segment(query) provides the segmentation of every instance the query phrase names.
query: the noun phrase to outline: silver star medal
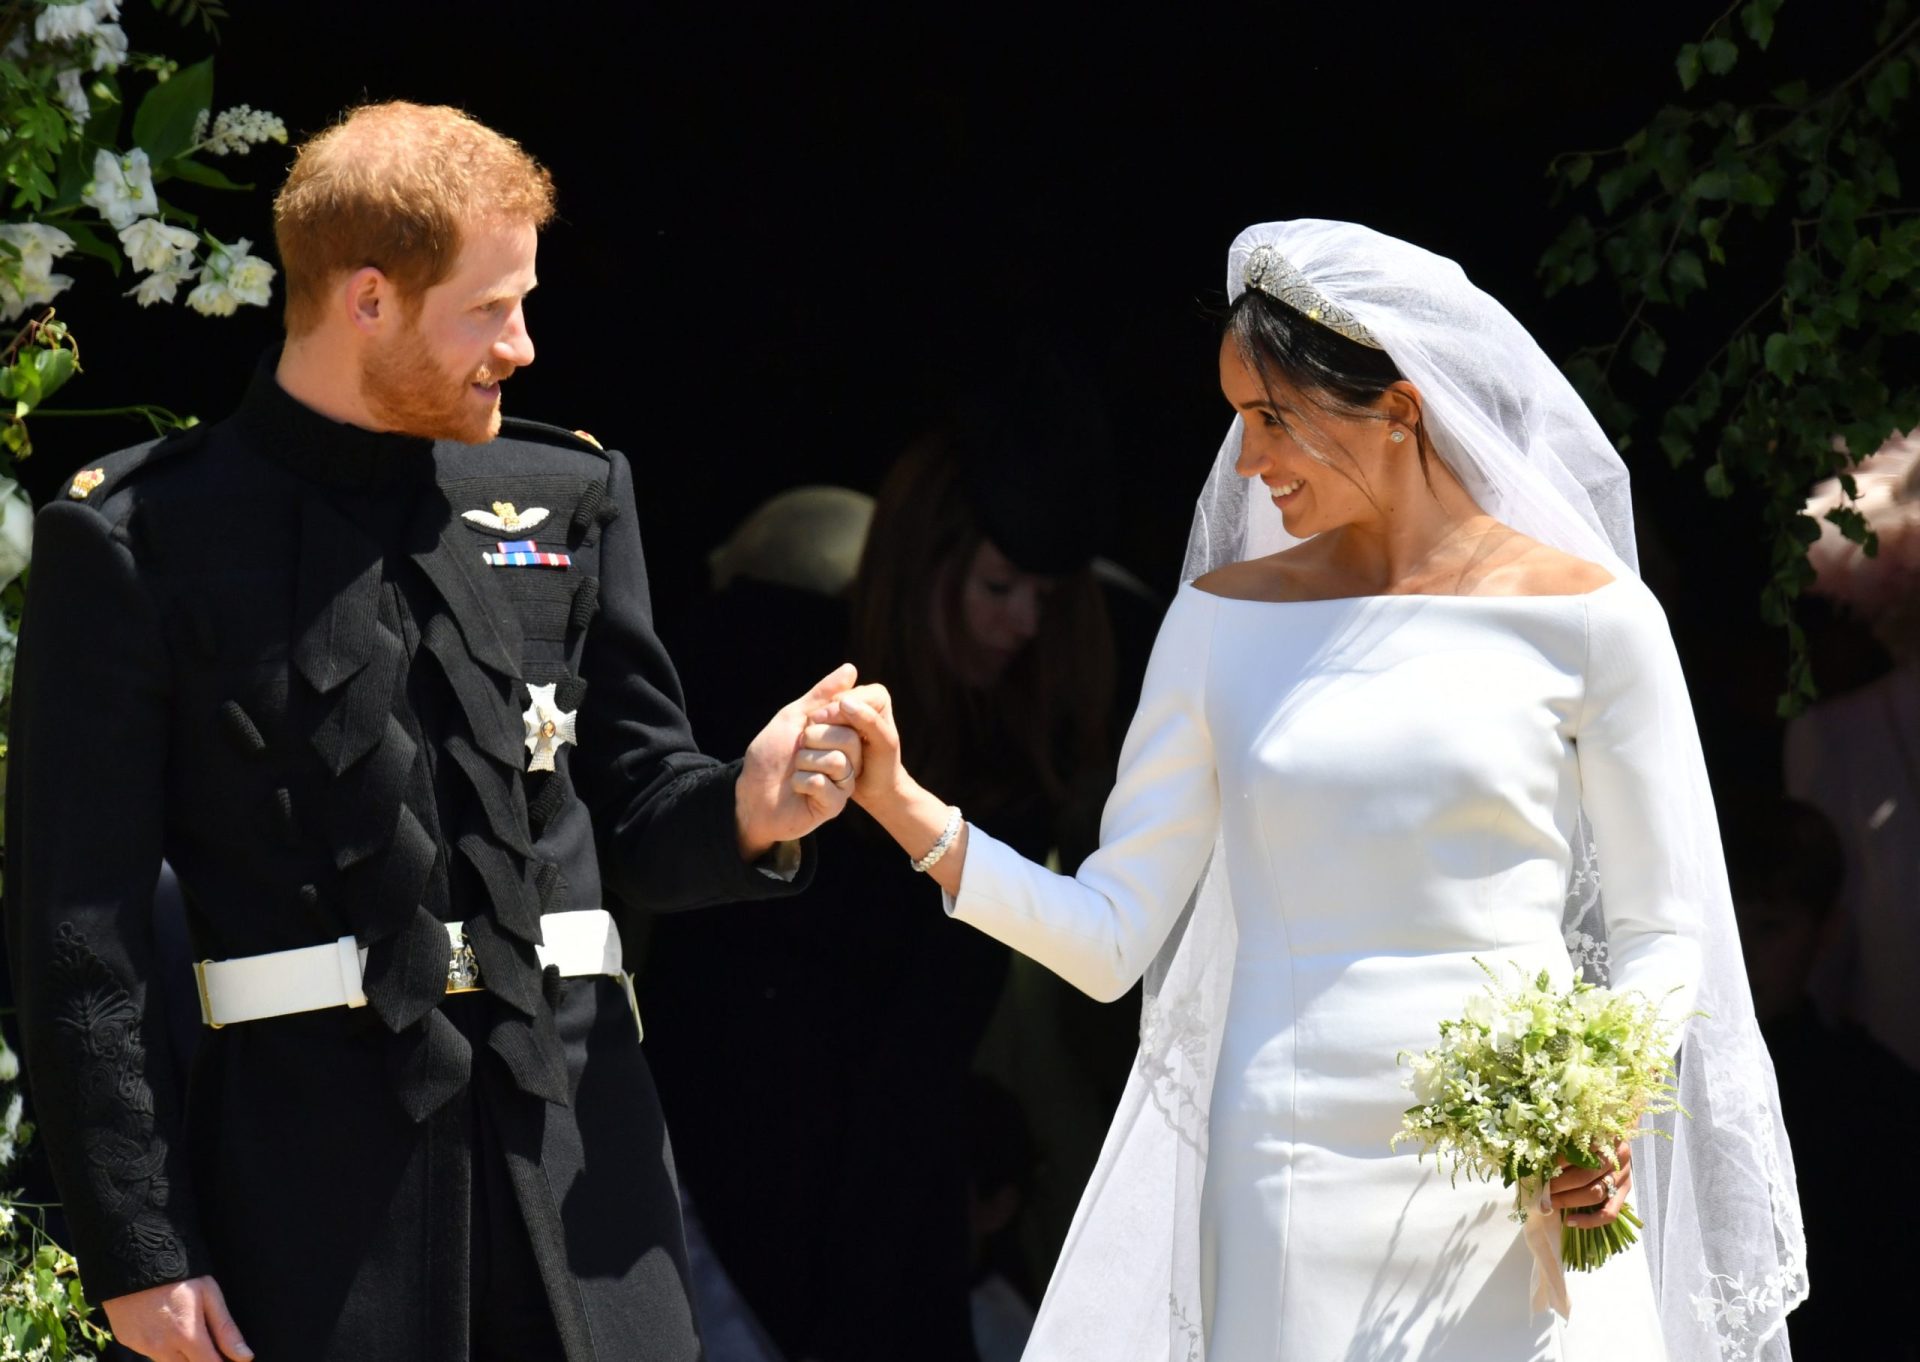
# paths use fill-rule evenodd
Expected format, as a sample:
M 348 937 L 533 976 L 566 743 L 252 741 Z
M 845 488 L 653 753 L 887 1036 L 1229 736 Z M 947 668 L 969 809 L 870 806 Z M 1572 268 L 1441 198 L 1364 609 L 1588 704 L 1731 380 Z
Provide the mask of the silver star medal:
M 550 514 L 547 508 L 531 507 L 523 511 L 517 509 L 512 502 L 497 501 L 492 503 L 490 511 L 470 510 L 462 513 L 463 519 L 498 533 L 515 533 L 531 530 L 543 522 Z
M 564 711 L 558 707 L 556 697 L 557 683 L 528 686 L 531 704 L 523 714 L 525 745 L 532 755 L 526 770 L 531 772 L 556 770 L 555 755 L 562 743 L 577 745 L 577 711 Z

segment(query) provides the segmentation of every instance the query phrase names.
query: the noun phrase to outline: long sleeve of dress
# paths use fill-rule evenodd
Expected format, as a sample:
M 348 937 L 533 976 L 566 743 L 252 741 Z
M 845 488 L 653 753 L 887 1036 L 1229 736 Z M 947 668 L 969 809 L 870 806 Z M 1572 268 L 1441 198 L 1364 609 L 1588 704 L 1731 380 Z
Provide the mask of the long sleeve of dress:
M 1685 812 L 1711 807 L 1704 759 L 1680 664 L 1663 614 L 1651 594 L 1636 582 L 1602 590 L 1589 600 L 1587 686 L 1575 737 L 1584 806 L 1593 830 L 1608 937 L 1611 985 L 1660 1001 L 1663 1013 L 1678 1029 L 1693 1007 L 1701 975 L 1701 925 L 1709 906 L 1728 900 L 1724 863 L 1716 831 Z
M 674 668 L 654 629 L 631 474 L 626 459 L 616 452 L 607 494 L 618 512 L 605 529 L 599 613 L 589 633 L 582 668 L 588 694 L 582 706 L 580 741 L 571 766 L 578 788 L 593 812 L 605 881 L 627 903 L 657 911 L 787 895 L 804 890 L 812 875 L 812 849 L 791 882 L 763 874 L 739 855 L 734 793 L 740 763 L 720 764 L 696 748 Z
M 191 1191 L 153 969 L 153 902 L 161 858 L 167 762 L 194 754 L 169 754 L 169 673 L 167 645 L 152 603 L 106 517 L 93 508 L 62 502 L 38 517 L 32 583 L 16 670 L 7 809 L 7 937 L 34 1111 L 61 1195 L 88 1292 L 96 1301 L 207 1272 Z
M 1216 605 L 1214 597 L 1195 589 L 1181 590 L 1163 623 L 1144 681 L 1141 700 L 1121 752 L 1117 780 L 1102 817 L 1100 846 L 1071 878 L 1046 871 L 973 826 L 961 886 L 948 911 L 963 920 L 1037 961 L 1096 999 L 1111 1001 L 1123 995 L 1142 974 L 1187 903 L 1216 839 L 1219 821 L 1218 780 L 1203 698 Z

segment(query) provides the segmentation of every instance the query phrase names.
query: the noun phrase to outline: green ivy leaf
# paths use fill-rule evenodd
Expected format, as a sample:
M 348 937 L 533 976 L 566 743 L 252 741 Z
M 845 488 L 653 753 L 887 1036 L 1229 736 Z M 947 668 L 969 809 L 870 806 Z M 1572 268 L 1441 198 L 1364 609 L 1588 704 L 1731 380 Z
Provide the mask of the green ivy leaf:
M 1733 202 L 1763 207 L 1772 205 L 1776 199 L 1776 192 L 1772 183 L 1763 175 L 1752 171 L 1739 176 L 1734 182 L 1730 196 Z
M 1681 48 L 1676 59 L 1676 69 L 1682 89 L 1690 91 L 1697 82 L 1701 73 L 1702 65 L 1702 56 L 1700 44 L 1688 43 Z
M 1696 177 L 1689 187 L 1689 194 L 1696 199 L 1715 201 L 1728 199 L 1732 192 L 1732 176 L 1725 170 L 1716 168 L 1704 171 Z
M 39 401 L 44 402 L 71 378 L 78 368 L 72 350 L 64 347 L 38 350 L 33 356 L 32 362 L 39 375 Z
M 1768 336 L 1765 345 L 1765 361 L 1768 371 L 1783 381 L 1791 380 L 1803 364 L 1797 344 L 1786 334 L 1777 332 Z
M 60 228 L 74 241 L 75 249 L 83 254 L 93 256 L 108 263 L 116 276 L 121 273 L 124 261 L 120 251 L 103 239 L 91 228 L 78 222 L 63 221 Z
M 1711 496 L 1717 499 L 1725 499 L 1732 496 L 1734 490 L 1732 482 L 1723 465 L 1716 463 L 1706 468 L 1703 478 L 1706 489 Z
M 1852 506 L 1843 505 L 1835 507 L 1826 513 L 1825 519 L 1837 526 L 1846 538 L 1866 547 L 1872 530 L 1864 515 Z M 1868 551 L 1867 556 L 1874 556 L 1878 546 L 1876 541 Z
M 133 134 L 136 145 L 145 150 L 153 162 L 171 161 L 191 147 L 194 126 L 200 114 L 211 107 L 213 95 L 212 58 L 179 70 L 169 79 L 154 86 L 141 103 L 134 117 Z
M 1723 37 L 1709 39 L 1701 45 L 1701 56 L 1707 71 L 1715 76 L 1726 75 L 1734 67 L 1738 54 L 1738 47 L 1732 40 Z
M 1684 296 L 1685 292 L 1706 288 L 1707 282 L 1704 265 L 1699 255 L 1690 250 L 1679 250 L 1669 264 L 1668 273 L 1669 279 L 1674 285 L 1679 296 Z
M 212 188 L 233 191 L 244 191 L 254 189 L 254 184 L 235 182 L 213 167 L 188 159 L 176 159 L 165 167 L 165 175 Z M 156 173 L 156 180 L 161 179 L 163 175 Z
M 1774 30 L 1775 16 L 1778 0 L 1751 0 L 1741 11 L 1742 26 L 1747 35 L 1760 49 L 1765 50 L 1770 42 Z
M 1634 363 L 1650 375 L 1658 375 L 1667 347 L 1659 334 L 1649 327 L 1642 327 L 1633 340 L 1630 356 Z
M 1910 86 L 1911 68 L 1905 60 L 1892 60 L 1883 65 L 1867 82 L 1866 100 L 1870 109 L 1883 120 L 1891 118 L 1894 104 L 1908 94 Z

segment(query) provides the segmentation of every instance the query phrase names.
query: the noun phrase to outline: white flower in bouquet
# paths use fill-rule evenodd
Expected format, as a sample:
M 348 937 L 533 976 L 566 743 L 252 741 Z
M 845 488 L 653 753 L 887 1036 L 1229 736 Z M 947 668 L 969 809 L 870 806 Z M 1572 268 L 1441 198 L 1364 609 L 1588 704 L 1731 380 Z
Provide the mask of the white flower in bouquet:
M 1581 982 L 1557 991 L 1547 971 L 1508 990 L 1489 969 L 1490 986 L 1466 1001 L 1461 1018 L 1439 1022 L 1441 1045 L 1422 1054 L 1399 1056 L 1413 1070 L 1406 1081 L 1418 1100 L 1391 1143 L 1414 1140 L 1446 1162 L 1454 1179 L 1463 1173 L 1516 1188 L 1514 1218 L 1524 1222 L 1548 1182 L 1567 1166 L 1601 1169 L 1618 1143 L 1645 1134 L 1641 1116 L 1680 1110 L 1672 1098 L 1672 1030 L 1656 1004 L 1632 992 L 1616 993 Z M 1624 1203 L 1618 1220 L 1599 1228 L 1562 1227 L 1560 1255 L 1575 1270 L 1590 1270 L 1635 1241 L 1639 1218 Z
M 193 231 L 169 225 L 154 217 L 140 219 L 122 228 L 117 234 L 130 262 L 136 269 L 144 272 L 177 270 L 190 267 L 200 239 Z
M 147 151 L 136 149 L 122 154 L 101 148 L 95 155 L 92 180 L 86 185 L 82 195 L 82 201 L 102 215 L 116 230 L 126 227 L 140 217 L 153 215 L 160 210 L 154 187 L 150 162 Z

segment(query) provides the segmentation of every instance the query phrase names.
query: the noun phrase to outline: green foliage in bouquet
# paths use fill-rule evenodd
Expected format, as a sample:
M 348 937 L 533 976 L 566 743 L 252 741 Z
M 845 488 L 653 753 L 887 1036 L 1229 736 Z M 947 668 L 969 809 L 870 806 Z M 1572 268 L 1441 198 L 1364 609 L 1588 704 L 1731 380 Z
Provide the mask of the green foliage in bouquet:
M 1618 147 L 1563 154 L 1549 167 L 1558 199 L 1578 206 L 1538 265 L 1547 296 L 1582 287 L 1604 288 L 1616 296 L 1623 315 L 1612 337 L 1573 352 L 1563 367 L 1623 450 L 1637 442 L 1654 443 L 1674 466 L 1706 459 L 1705 490 L 1724 499 L 1741 483 L 1761 493 L 1772 567 L 1759 604 L 1765 620 L 1788 631 L 1788 676 L 1781 712 L 1796 713 L 1816 692 L 1793 602 L 1814 577 L 1805 552 L 1821 530 L 1801 509 L 1814 482 L 1844 472 L 1894 433 L 1920 425 L 1920 369 L 1912 363 L 1920 327 L 1920 217 L 1902 178 L 1915 146 L 1910 96 L 1920 58 L 1920 24 L 1907 0 L 1884 0 L 1871 47 L 1852 71 L 1819 87 L 1786 68 L 1772 44 L 1783 0 L 1736 0 L 1675 62 L 1681 91 L 1696 97 L 1754 52 L 1770 62 L 1761 97 L 1666 105 Z M 1871 531 L 1855 507 L 1844 504 L 1827 515 L 1848 537 L 1873 549 Z M 1825 24 L 1829 17 L 1809 9 L 1803 20 Z
M 1582 981 L 1558 990 L 1546 970 L 1510 989 L 1482 962 L 1490 986 L 1469 1000 L 1462 1017 L 1439 1022 L 1440 1045 L 1417 1056 L 1401 1053 L 1418 1104 L 1407 1109 L 1392 1145 L 1415 1141 L 1447 1163 L 1456 1182 L 1461 1172 L 1516 1189 L 1514 1219 L 1523 1221 L 1544 1184 L 1569 1166 L 1597 1169 L 1613 1164 L 1616 1144 L 1650 1133 L 1641 1118 L 1681 1110 L 1674 1098 L 1671 1025 L 1663 1021 L 1659 1005 L 1633 992 L 1616 993 Z M 1575 1270 L 1589 1270 L 1634 1242 L 1640 1221 L 1625 1204 L 1619 1218 L 1604 1228 L 1563 1228 L 1562 1261 Z
M 31 508 L 9 475 L 35 448 L 29 420 L 90 415 L 139 417 L 157 434 L 193 422 L 158 405 L 63 410 L 47 404 L 82 372 L 80 342 L 50 304 L 80 282 L 61 270 L 87 258 L 99 283 L 136 276 L 125 294 L 142 308 L 177 301 L 205 316 L 225 316 L 270 302 L 273 268 L 250 252 L 249 241 L 222 242 L 160 193 L 171 182 L 232 191 L 247 190 L 208 161 L 288 137 L 278 117 L 242 106 L 214 113 L 211 61 L 183 66 L 163 56 L 132 52 L 120 22 L 123 0 L 0 0 L 0 325 L 0 385 L 0 733 L 8 717 L 15 631 L 23 608 L 31 543 Z M 0 1361 L 75 1362 L 92 1358 L 108 1337 L 91 1316 L 73 1258 L 46 1234 L 46 1207 L 0 1191 Z M 19 1059 L 0 1041 L 0 1189 L 33 1133 L 18 1085 Z M 213 25 L 226 11 L 211 0 L 153 0 L 154 8 L 184 24 Z

